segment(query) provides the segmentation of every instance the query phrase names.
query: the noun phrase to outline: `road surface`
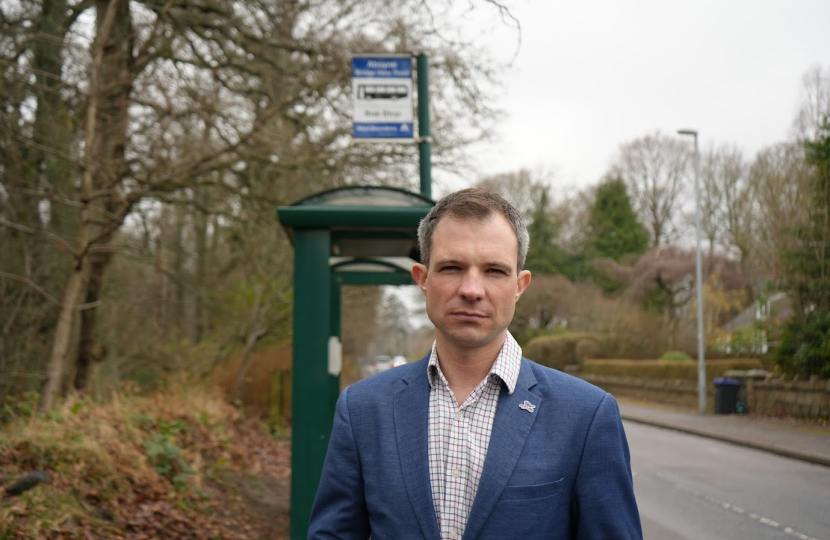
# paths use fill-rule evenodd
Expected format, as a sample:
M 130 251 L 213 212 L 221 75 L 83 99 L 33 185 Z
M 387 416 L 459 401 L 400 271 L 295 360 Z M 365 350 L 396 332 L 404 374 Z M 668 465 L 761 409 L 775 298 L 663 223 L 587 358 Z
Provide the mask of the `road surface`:
M 811 464 L 705 438 L 626 421 L 625 427 L 631 449 L 635 488 L 646 540 L 830 540 L 830 468 Z

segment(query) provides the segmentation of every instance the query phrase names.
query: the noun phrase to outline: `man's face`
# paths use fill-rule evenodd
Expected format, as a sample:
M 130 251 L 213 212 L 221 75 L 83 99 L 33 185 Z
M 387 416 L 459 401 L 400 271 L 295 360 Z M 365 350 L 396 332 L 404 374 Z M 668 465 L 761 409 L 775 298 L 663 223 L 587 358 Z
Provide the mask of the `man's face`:
M 475 349 L 502 344 L 507 328 L 513 317 L 516 302 L 530 281 L 530 272 L 525 270 L 517 274 L 518 240 L 508 220 L 499 214 L 493 214 L 484 221 L 462 220 L 445 216 L 438 223 L 433 234 L 429 268 L 417 263 L 413 268 L 413 277 L 425 294 L 427 313 L 436 328 L 436 338 L 438 342 L 462 349 Z

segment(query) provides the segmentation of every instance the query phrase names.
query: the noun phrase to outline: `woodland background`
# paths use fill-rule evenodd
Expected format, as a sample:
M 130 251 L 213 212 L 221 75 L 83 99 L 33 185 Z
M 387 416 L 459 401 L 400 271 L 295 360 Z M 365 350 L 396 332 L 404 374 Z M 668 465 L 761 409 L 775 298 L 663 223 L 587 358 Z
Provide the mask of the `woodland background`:
M 293 250 L 274 210 L 320 190 L 349 185 L 386 185 L 418 191 L 417 151 L 414 145 L 351 145 L 350 53 L 420 51 L 429 55 L 434 177 L 451 176 L 501 192 L 518 206 L 530 224 L 532 284 L 520 302 L 511 330 L 525 348 L 571 339 L 576 358 L 686 359 L 696 354 L 692 147 L 689 140 L 656 131 L 622 143 L 613 165 L 593 186 L 578 191 L 566 190 L 555 176 L 529 169 L 480 175 L 469 157 L 471 148 L 486 142 L 501 112 L 491 106 L 500 68 L 456 22 L 472 11 L 487 14 L 495 25 L 517 26 L 508 9 L 495 0 L 460 3 L 431 0 L 6 0 L 0 3 L 0 481 L 0 538 L 286 538 L 290 451 L 283 396 L 273 398 L 291 367 Z M 712 142 L 702 148 L 706 357 L 753 356 L 783 377 L 830 377 L 830 68 L 819 66 L 805 73 L 790 137 L 747 157 L 736 144 Z M 344 385 L 357 379 L 378 353 L 419 358 L 431 344 L 431 329 L 404 294 L 370 286 L 343 288 Z
M 351 145 L 350 54 L 354 51 L 424 51 L 430 56 L 435 169 L 504 193 L 526 214 L 533 239 L 527 266 L 535 275 L 511 329 L 523 345 L 536 335 L 584 332 L 604 336 L 594 357 L 657 358 L 670 351 L 695 355 L 692 147 L 689 140 L 656 131 L 620 144 L 617 159 L 597 184 L 577 192 L 561 190 L 554 176 L 527 169 L 474 178 L 465 150 L 483 141 L 499 115 L 487 99 L 498 85 L 496 65 L 452 24 L 455 7 L 443 2 L 318 0 L 176 0 L 158 4 L 123 0 L 14 0 L 0 7 L 0 103 L 0 403 L 9 404 L 34 391 L 41 413 L 72 392 L 104 400 L 128 381 L 148 390 L 179 380 L 220 382 L 232 403 L 243 398 L 248 369 L 258 355 L 290 367 L 293 250 L 275 218 L 275 208 L 322 189 L 346 185 L 385 185 L 417 190 L 417 149 L 404 145 Z M 746 157 L 737 145 L 715 143 L 702 147 L 702 216 L 707 347 L 711 355 L 767 355 L 780 374 L 830 376 L 830 213 L 830 70 L 818 66 L 803 75 L 803 93 L 790 138 Z M 429 344 L 429 329 L 420 327 L 401 297 L 370 286 L 344 289 L 343 344 L 348 381 L 377 353 L 420 356 Z M 460 9 L 486 10 L 511 25 L 510 11 L 496 2 L 483 1 Z M 740 328 L 729 321 L 753 305 L 759 316 Z M 784 304 L 768 302 L 780 292 L 787 296 Z

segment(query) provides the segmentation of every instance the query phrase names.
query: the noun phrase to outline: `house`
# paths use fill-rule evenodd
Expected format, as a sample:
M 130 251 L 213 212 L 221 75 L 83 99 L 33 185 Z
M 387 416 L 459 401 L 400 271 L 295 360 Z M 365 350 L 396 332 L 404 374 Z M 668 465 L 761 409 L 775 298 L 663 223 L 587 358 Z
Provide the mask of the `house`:
M 721 327 L 725 337 L 720 340 L 716 347 L 727 353 L 756 353 L 765 354 L 775 343 L 768 342 L 767 333 L 763 327 L 771 323 L 781 323 L 793 314 L 792 301 L 785 292 L 777 292 L 762 300 L 757 300 L 749 307 Z

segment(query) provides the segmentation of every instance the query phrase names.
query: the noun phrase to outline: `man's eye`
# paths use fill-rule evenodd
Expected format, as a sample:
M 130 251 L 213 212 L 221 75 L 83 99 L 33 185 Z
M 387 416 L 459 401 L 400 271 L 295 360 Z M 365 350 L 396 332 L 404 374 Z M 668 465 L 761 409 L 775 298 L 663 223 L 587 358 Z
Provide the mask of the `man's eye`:
M 455 271 L 459 270 L 459 267 L 454 265 L 447 265 L 446 266 L 442 266 L 439 270 L 443 272 L 446 271 Z
M 502 275 L 506 275 L 506 273 L 504 270 L 496 268 L 492 268 L 487 270 L 488 273 Z

